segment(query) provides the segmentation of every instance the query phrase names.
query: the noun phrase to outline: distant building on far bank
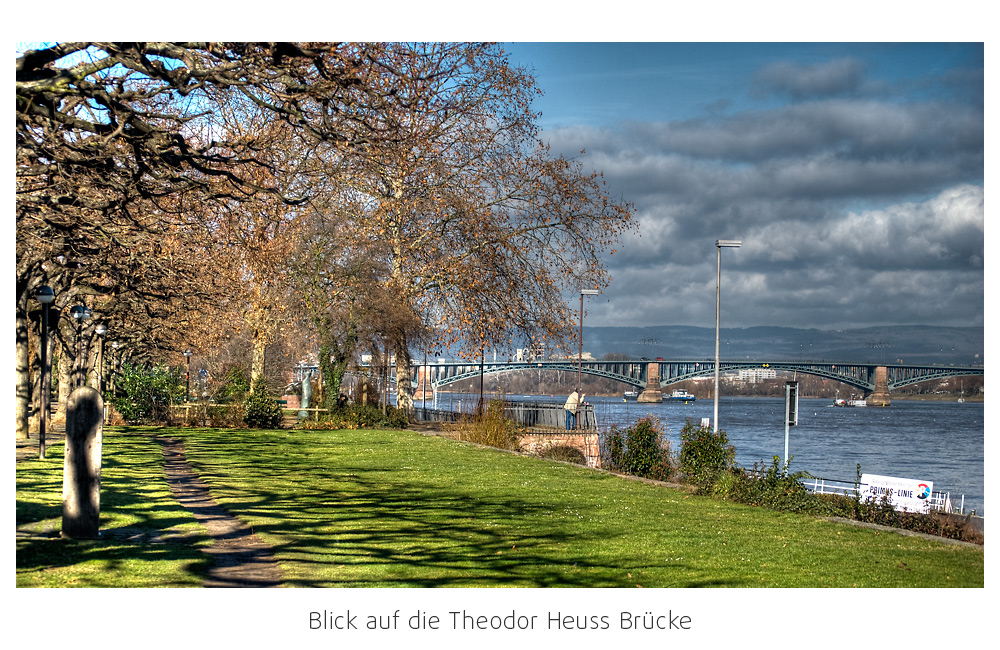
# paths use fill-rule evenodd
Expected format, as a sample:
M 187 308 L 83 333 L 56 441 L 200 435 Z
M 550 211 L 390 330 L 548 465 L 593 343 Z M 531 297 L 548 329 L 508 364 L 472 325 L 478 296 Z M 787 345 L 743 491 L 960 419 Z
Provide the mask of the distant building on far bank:
M 739 382 L 755 384 L 765 380 L 776 379 L 776 370 L 769 368 L 750 368 L 739 370 Z

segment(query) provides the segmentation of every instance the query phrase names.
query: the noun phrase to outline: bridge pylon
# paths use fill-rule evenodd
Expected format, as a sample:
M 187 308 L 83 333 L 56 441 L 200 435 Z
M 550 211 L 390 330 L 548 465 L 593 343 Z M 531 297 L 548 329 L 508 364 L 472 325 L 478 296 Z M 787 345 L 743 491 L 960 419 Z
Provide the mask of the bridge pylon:
M 413 390 L 414 399 L 423 395 L 425 391 L 429 394 L 433 392 L 433 380 L 430 376 L 429 366 L 422 365 L 417 367 L 417 374 L 416 385 Z
M 875 388 L 870 394 L 866 396 L 866 404 L 869 406 L 889 406 L 891 402 L 888 386 L 888 375 L 886 366 L 877 366 L 875 370 Z
M 637 402 L 644 403 L 662 403 L 662 391 L 660 390 L 659 371 L 659 363 L 656 362 L 647 364 L 647 379 L 646 388 L 641 392 L 637 398 Z

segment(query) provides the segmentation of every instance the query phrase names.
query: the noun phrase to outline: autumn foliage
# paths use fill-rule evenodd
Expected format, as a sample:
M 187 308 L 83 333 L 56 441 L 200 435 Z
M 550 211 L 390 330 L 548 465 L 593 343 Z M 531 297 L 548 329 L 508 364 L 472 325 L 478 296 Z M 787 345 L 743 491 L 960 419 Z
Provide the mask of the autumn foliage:
M 204 358 L 236 339 L 245 340 L 254 385 L 266 375 L 267 351 L 282 343 L 291 355 L 317 354 L 334 400 L 347 367 L 364 351 L 389 350 L 401 379 L 407 375 L 411 352 L 459 344 L 469 358 L 516 341 L 568 341 L 575 314 L 564 298 L 582 287 L 604 287 L 609 277 L 599 258 L 632 223 L 632 205 L 609 197 L 600 174 L 586 171 L 581 160 L 554 155 L 540 138 L 531 101 L 541 92 L 528 72 L 511 64 L 499 45 L 471 43 L 91 43 L 61 43 L 24 52 L 16 58 L 16 107 L 18 430 L 24 432 L 37 395 L 38 286 L 56 289 L 54 354 L 62 361 L 93 368 L 94 354 L 77 359 L 72 323 L 58 317 L 81 302 L 93 311 L 83 336 L 89 342 L 100 322 L 133 363 L 180 362 L 179 350 L 192 347 Z M 410 407 L 409 381 L 399 381 L 399 405 Z

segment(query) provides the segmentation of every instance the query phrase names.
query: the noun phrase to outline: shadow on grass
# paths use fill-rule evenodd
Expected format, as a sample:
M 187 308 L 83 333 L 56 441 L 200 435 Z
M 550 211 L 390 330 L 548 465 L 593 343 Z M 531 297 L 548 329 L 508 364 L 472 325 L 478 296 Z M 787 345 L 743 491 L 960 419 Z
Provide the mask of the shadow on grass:
M 191 545 L 176 543 L 124 543 L 103 536 L 98 540 L 68 540 L 55 537 L 48 539 L 18 539 L 16 547 L 17 586 L 52 587 L 199 587 L 208 564 L 206 556 Z M 117 581 L 113 575 L 122 576 Z
M 596 490 L 585 482 L 618 480 L 577 468 L 558 468 L 485 450 L 469 451 L 450 441 L 401 438 L 402 434 L 347 435 L 195 429 L 123 427 L 107 437 L 102 492 L 102 539 L 89 542 L 36 537 L 17 540 L 18 586 L 197 586 L 203 581 L 211 561 L 192 543 L 209 539 L 192 524 L 192 515 L 171 497 L 164 477 L 162 452 L 154 437 L 166 435 L 183 439 L 189 461 L 223 507 L 252 526 L 254 532 L 270 544 L 281 565 L 286 587 L 634 587 L 648 578 L 660 586 L 746 586 L 745 581 L 734 575 L 711 575 L 684 562 L 652 566 L 659 554 L 639 545 L 658 536 L 640 535 L 620 519 L 597 525 L 572 493 Z M 58 498 L 61 488 L 61 461 L 57 471 L 44 469 L 19 477 L 18 524 L 61 517 L 61 505 L 39 497 L 22 502 L 20 488 Z M 185 538 L 171 539 L 177 529 L 190 531 Z M 567 479 L 576 487 L 563 489 Z
M 344 445 L 326 467 L 315 454 L 316 440 L 255 440 L 249 449 L 240 441 L 203 440 L 193 436 L 185 442 L 199 474 L 212 486 L 217 499 L 231 512 L 252 523 L 255 531 L 270 543 L 285 568 L 285 584 L 302 587 L 470 587 L 481 586 L 564 587 L 634 587 L 639 580 L 630 578 L 623 567 L 639 574 L 646 569 L 677 572 L 676 586 L 737 586 L 723 579 L 684 580 L 685 564 L 649 567 L 649 548 L 610 554 L 602 548 L 622 535 L 621 526 L 585 526 L 572 522 L 562 512 L 573 504 L 541 494 L 509 495 L 501 483 L 495 489 L 477 484 L 474 467 L 467 468 L 472 475 L 422 471 L 411 480 L 399 480 L 406 461 L 362 463 L 366 451 L 393 445 L 392 441 L 374 439 Z
M 127 435 L 111 435 L 105 437 L 102 461 L 100 537 L 94 540 L 60 539 L 62 511 L 61 497 L 64 447 L 51 447 L 47 459 L 17 462 L 16 523 L 17 527 L 16 562 L 18 586 L 65 587 L 155 587 L 200 586 L 209 560 L 197 547 L 208 538 L 187 512 L 171 497 L 163 475 L 161 450 L 145 440 Z

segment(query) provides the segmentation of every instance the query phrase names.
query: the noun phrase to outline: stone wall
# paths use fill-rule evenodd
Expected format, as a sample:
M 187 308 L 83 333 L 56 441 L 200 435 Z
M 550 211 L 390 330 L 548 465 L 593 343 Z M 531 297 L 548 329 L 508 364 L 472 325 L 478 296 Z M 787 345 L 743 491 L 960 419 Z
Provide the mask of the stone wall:
M 534 432 L 524 434 L 520 440 L 522 450 L 530 453 L 537 454 L 550 447 L 561 446 L 569 446 L 580 450 L 586 458 L 588 467 L 600 467 L 600 457 L 599 434 L 595 432 L 571 432 L 559 431 L 557 432 Z

